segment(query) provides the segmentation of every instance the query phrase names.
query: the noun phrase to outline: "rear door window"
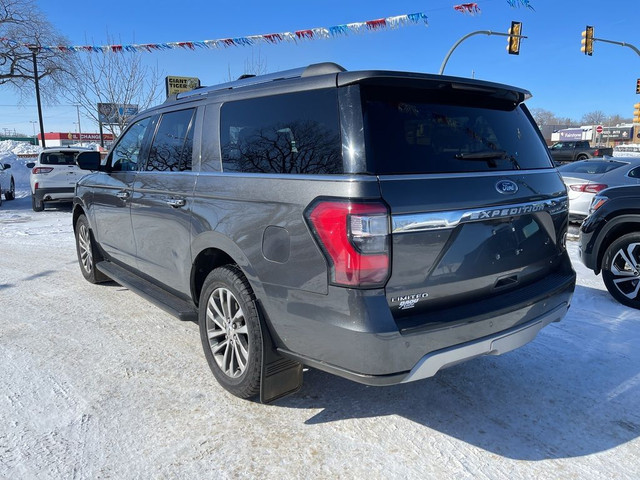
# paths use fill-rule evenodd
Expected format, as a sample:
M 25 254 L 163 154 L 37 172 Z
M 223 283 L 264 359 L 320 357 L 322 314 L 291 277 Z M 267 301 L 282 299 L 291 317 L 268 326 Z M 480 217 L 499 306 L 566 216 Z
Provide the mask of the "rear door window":
M 187 109 L 163 114 L 160 119 L 158 128 L 150 148 L 149 155 L 145 170 L 150 171 L 178 171 L 191 170 L 191 161 L 193 137 L 192 130 L 192 121 L 195 109 Z
M 522 107 L 507 104 L 482 95 L 457 94 L 447 96 L 431 90 L 388 88 L 363 88 L 364 120 L 368 162 L 372 174 L 409 174 L 473 172 L 552 168 L 547 150 L 529 116 Z

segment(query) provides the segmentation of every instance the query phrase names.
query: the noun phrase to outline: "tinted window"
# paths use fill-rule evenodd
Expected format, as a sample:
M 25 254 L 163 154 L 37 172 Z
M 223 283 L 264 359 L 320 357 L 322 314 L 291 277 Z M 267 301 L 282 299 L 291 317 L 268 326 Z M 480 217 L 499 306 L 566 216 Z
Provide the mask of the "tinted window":
M 551 168 L 547 150 L 531 120 L 522 107 L 517 107 L 489 96 L 459 92 L 451 94 L 433 90 L 386 88 L 362 88 L 367 155 L 371 173 L 393 174 L 471 172 L 482 171 Z
M 150 116 L 135 123 L 126 131 L 112 151 L 111 158 L 112 171 L 132 171 L 136 170 L 142 144 L 146 131 L 151 120 Z
M 57 152 L 53 153 L 41 154 L 40 163 L 44 165 L 74 165 L 75 163 L 76 152 Z
M 640 178 L 640 167 L 637 167 L 628 172 L 628 176 L 632 178 Z
M 599 174 L 605 173 L 625 165 L 624 163 L 612 161 L 580 161 L 558 167 L 558 170 L 562 173 L 569 173 L 571 172 L 576 173 Z
M 146 170 L 151 171 L 168 171 L 191 170 L 191 160 L 190 156 L 192 152 L 193 135 L 190 133 L 192 120 L 195 109 L 187 109 L 163 114 L 149 152 L 149 157 L 146 166 Z
M 256 173 L 325 174 L 343 173 L 336 89 L 329 89 L 287 94 L 226 103 L 221 107 L 221 139 L 223 170 L 228 171 Z

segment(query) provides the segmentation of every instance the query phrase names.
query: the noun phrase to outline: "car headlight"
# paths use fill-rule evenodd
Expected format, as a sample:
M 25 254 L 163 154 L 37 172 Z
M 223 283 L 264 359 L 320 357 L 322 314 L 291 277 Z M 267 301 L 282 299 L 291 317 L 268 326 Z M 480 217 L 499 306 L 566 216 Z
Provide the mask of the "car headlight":
M 589 209 L 589 214 L 591 214 L 597 210 L 602 206 L 608 201 L 608 197 L 599 195 L 596 195 L 592 200 Z

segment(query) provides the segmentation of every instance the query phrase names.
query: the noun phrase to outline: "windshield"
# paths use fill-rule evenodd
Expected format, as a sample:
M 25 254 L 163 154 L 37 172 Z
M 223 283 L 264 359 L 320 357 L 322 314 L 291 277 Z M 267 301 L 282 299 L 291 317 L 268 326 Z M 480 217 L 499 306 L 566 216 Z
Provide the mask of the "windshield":
M 377 88 L 363 88 L 364 120 L 368 162 L 374 174 L 448 173 L 552 168 L 546 148 L 530 118 L 521 107 L 478 94 L 473 95 L 460 93 L 446 95 L 433 90 Z

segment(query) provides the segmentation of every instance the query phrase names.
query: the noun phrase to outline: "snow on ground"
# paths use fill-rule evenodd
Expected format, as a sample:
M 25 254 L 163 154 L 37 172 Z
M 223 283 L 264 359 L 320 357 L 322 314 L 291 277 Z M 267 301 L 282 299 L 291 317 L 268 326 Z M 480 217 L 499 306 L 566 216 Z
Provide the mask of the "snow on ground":
M 83 280 L 77 265 L 69 206 L 37 213 L 31 211 L 26 182 L 17 184 L 21 197 L 0 207 L 0 313 L 0 478 L 14 479 L 173 478 L 385 478 L 526 479 L 530 478 L 637 479 L 640 469 L 640 313 L 616 303 L 604 289 L 603 282 L 577 261 L 575 241 L 568 244 L 579 279 L 571 310 L 563 321 L 545 328 L 533 342 L 504 356 L 479 358 L 441 372 L 433 379 L 385 388 L 367 387 L 315 370 L 306 370 L 303 390 L 272 405 L 240 400 L 226 393 L 213 379 L 202 353 L 197 325 L 177 320 L 118 284 L 92 285 Z

